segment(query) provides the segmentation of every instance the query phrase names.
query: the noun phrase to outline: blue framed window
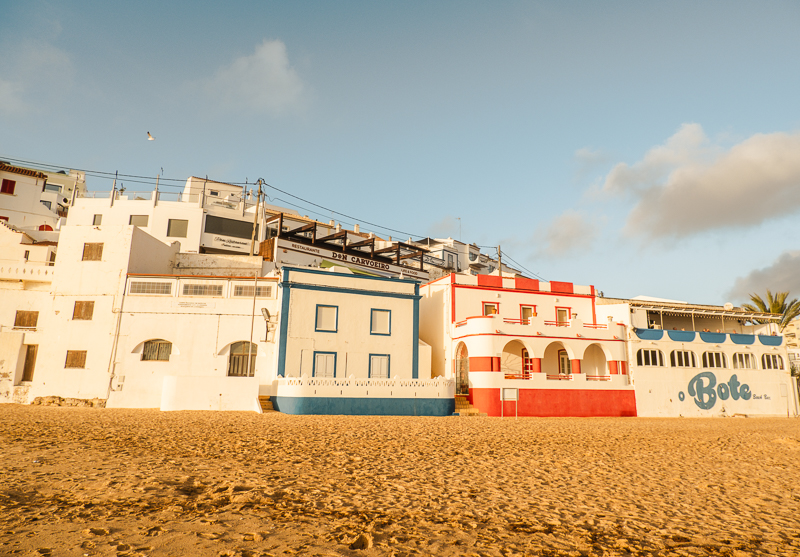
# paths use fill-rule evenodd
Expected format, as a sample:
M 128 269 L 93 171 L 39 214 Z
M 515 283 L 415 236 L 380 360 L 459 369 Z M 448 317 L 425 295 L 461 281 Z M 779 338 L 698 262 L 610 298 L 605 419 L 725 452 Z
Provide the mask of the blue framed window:
M 369 378 L 390 378 L 390 354 L 369 354 Z
M 374 335 L 391 336 L 391 310 L 379 309 L 371 309 L 370 330 L 370 334 Z
M 312 372 L 312 377 L 328 377 L 332 378 L 336 377 L 336 365 L 337 353 L 333 352 L 319 352 L 315 351 L 314 356 Z
M 338 306 L 316 304 L 315 331 L 318 332 L 337 332 L 338 328 Z

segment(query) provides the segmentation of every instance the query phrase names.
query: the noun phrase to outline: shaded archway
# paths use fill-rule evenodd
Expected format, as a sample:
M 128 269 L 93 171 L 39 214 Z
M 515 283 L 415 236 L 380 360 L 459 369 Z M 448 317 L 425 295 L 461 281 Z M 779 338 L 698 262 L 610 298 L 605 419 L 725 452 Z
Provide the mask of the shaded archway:
M 542 371 L 549 376 L 555 376 L 560 375 L 567 376 L 572 373 L 571 364 L 572 354 L 563 343 L 557 341 L 549 344 L 544 352 L 542 360 Z
M 469 391 L 469 361 L 468 352 L 465 342 L 460 342 L 456 349 L 454 361 L 454 373 L 456 381 L 456 394 L 466 395 Z
M 525 374 L 525 360 L 528 359 L 528 353 L 523 343 L 518 340 L 512 340 L 505 345 L 501 354 L 500 370 L 504 373 L 507 378 L 522 378 Z
M 594 376 L 609 375 L 606 355 L 603 349 L 598 344 L 592 344 L 585 351 L 581 364 L 582 372 L 589 376 Z

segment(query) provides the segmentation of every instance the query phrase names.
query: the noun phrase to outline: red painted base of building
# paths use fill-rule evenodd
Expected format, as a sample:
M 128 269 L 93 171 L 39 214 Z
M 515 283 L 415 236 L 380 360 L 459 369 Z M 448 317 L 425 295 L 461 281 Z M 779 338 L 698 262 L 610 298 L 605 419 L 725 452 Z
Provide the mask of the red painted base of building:
M 507 416 L 546 417 L 608 417 L 637 416 L 635 394 L 634 390 L 597 390 L 519 389 L 519 402 L 509 401 L 503 402 L 502 415 Z M 501 416 L 500 388 L 471 388 L 468 399 L 473 406 L 489 416 L 497 417 Z

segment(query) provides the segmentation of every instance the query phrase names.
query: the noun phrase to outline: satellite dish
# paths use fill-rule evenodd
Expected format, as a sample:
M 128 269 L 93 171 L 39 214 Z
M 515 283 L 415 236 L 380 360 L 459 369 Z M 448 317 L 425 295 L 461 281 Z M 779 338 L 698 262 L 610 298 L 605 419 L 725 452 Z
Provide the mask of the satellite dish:
M 269 321 L 270 317 L 270 314 L 268 309 L 266 308 L 262 308 L 261 311 L 263 316 L 265 320 Z
M 734 307 L 732 303 L 730 302 L 728 302 L 723 305 L 724 309 L 730 311 L 731 309 L 732 311 Z

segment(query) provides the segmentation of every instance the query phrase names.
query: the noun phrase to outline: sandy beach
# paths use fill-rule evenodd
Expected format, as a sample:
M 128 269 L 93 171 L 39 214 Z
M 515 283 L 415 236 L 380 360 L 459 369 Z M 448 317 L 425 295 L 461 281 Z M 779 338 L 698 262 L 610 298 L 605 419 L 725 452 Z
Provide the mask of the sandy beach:
M 1 417 L 0 555 L 206 555 L 215 556 L 308 555 L 548 555 L 800 555 L 800 491 L 796 474 L 800 457 L 800 422 L 787 419 L 546 419 L 335 417 L 242 413 L 179 412 L 2 405 Z

